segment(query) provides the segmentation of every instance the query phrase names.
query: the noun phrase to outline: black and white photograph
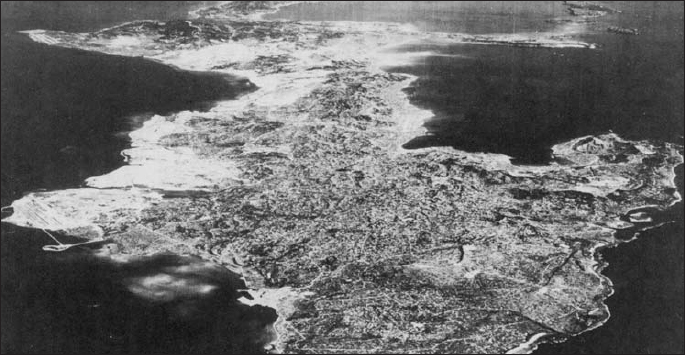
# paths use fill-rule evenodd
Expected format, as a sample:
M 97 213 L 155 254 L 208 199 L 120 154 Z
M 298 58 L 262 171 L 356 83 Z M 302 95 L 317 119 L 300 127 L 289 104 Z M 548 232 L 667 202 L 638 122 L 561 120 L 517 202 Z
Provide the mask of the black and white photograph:
M 1 115 L 0 353 L 11 354 L 685 354 L 685 235 L 683 201 L 685 126 L 685 1 L 2 1 L 1 6 Z

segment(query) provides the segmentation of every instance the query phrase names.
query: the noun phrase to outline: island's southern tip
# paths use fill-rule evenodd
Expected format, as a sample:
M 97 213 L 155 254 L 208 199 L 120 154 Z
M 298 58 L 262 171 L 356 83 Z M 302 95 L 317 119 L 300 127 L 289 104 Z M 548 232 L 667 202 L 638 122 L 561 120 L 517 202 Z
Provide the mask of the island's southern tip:
M 678 353 L 683 349 L 683 3 L 668 2 L 378 2 L 232 1 L 220 2 L 2 2 L 2 353 L 512 353 Z

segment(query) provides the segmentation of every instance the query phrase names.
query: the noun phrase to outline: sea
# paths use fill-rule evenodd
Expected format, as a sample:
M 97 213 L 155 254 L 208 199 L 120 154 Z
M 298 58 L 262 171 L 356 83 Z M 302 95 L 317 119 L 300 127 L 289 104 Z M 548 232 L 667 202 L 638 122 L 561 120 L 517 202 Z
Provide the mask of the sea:
M 398 46 L 395 51 L 431 53 L 413 63 L 387 67 L 388 71 L 415 75 L 418 79 L 405 91 L 413 104 L 431 110 L 435 115 L 424 124 L 428 133 L 404 143 L 410 149 L 434 146 L 448 146 L 471 152 L 507 153 L 516 164 L 549 164 L 552 145 L 575 137 L 612 131 L 628 139 L 649 139 L 684 144 L 684 7 L 682 2 L 605 2 L 619 11 L 584 24 L 568 22 L 568 8 L 561 2 L 449 2 L 409 1 L 405 2 L 341 1 L 290 5 L 266 17 L 271 19 L 306 20 L 390 21 L 410 24 L 423 31 L 481 34 L 500 33 L 573 32 L 575 39 L 597 44 L 597 49 L 526 48 L 461 44 L 455 45 L 414 44 Z M 124 164 L 119 152 L 129 144 L 125 133 L 152 115 L 191 109 L 206 110 L 215 100 L 230 99 L 244 90 L 245 82 L 237 78 L 182 71 L 140 58 L 128 58 L 46 46 L 32 42 L 15 31 L 38 28 L 81 32 L 90 31 L 137 19 L 184 19 L 189 11 L 209 4 L 196 2 L 91 2 L 2 2 L 2 206 L 30 190 L 78 187 L 86 177 L 103 174 Z M 684 353 L 684 254 L 683 203 L 679 203 L 661 217 L 670 222 L 642 233 L 635 241 L 600 251 L 606 266 L 603 272 L 614 282 L 615 292 L 607 301 L 612 316 L 605 325 L 561 343 L 540 345 L 539 353 Z M 2 350 L 57 352 L 68 349 L 69 337 L 87 337 L 88 327 L 73 329 L 56 320 L 64 315 L 53 310 L 54 303 L 35 293 L 36 287 L 17 287 L 37 281 L 49 284 L 54 297 L 70 297 L 78 287 L 89 288 L 97 277 L 66 277 L 75 286 L 67 288 L 57 279 L 78 261 L 63 262 L 36 252 L 20 254 L 44 234 L 2 224 Z M 147 328 L 165 325 L 164 311 L 137 305 L 127 308 L 132 312 L 150 311 Z M 16 319 L 37 314 L 36 308 L 51 316 L 34 326 Z M 608 25 L 639 29 L 639 36 L 609 33 Z M 36 335 L 28 343 L 22 334 L 38 334 L 46 328 L 58 335 L 41 341 Z M 130 350 L 147 343 L 135 339 L 111 341 Z M 61 270 L 52 277 L 35 280 L 41 270 Z M 91 350 L 111 346 L 110 341 L 90 342 Z M 115 312 L 93 315 L 92 322 L 110 319 Z M 676 181 L 683 196 L 683 170 L 680 166 Z M 105 266 L 98 278 L 115 280 Z M 132 330 L 112 337 L 132 337 L 140 332 Z M 27 260 L 35 260 L 32 268 L 21 268 Z M 110 297 L 107 305 L 112 308 L 119 298 Z M 111 292 L 89 294 L 95 299 Z M 93 261 L 84 257 L 81 269 Z M 229 344 L 233 351 L 244 345 Z M 193 339 L 193 333 L 178 336 Z

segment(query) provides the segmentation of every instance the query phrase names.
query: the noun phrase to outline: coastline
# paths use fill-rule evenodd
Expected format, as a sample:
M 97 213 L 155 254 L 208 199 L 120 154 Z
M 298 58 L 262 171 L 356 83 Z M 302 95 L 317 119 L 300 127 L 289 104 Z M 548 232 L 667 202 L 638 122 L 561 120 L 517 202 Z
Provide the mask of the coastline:
M 165 190 L 202 190 L 214 193 L 226 186 L 230 188 L 238 186 L 248 187 L 257 186 L 241 176 L 239 163 L 224 169 L 227 160 L 211 160 L 211 150 L 206 151 L 193 146 L 193 129 L 189 128 L 199 114 L 194 112 L 187 112 L 174 115 L 173 123 L 167 118 L 159 116 L 145 123 L 140 129 L 131 133 L 132 147 L 125 152 L 133 164 L 128 167 L 103 176 L 88 179 L 87 184 L 98 189 L 120 189 L 125 196 L 137 188 L 155 188 Z M 400 78 L 393 78 L 372 65 L 365 68 L 372 75 L 385 75 L 392 82 L 397 82 L 381 89 L 379 96 L 384 101 L 394 103 L 402 103 L 399 116 L 393 112 L 394 127 L 382 132 L 392 132 L 392 139 L 380 137 L 374 138 L 380 147 L 395 147 L 388 150 L 390 157 L 407 156 L 443 155 L 463 159 L 462 164 L 472 164 L 483 167 L 489 172 L 505 171 L 512 179 L 548 174 L 559 167 L 531 167 L 511 165 L 506 156 L 479 153 L 469 154 L 455 152 L 447 148 L 432 148 L 419 151 L 407 151 L 398 146 L 407 138 L 425 130 L 421 127 L 423 120 L 415 117 L 429 117 L 430 111 L 418 109 L 409 104 L 401 90 L 415 79 L 405 75 Z M 259 86 L 260 90 L 242 97 L 243 102 L 221 102 L 202 118 L 220 120 L 220 116 L 228 110 L 239 112 L 259 102 L 277 102 L 282 106 L 291 105 L 314 89 L 319 88 L 331 73 L 324 70 L 304 77 L 305 87 L 284 97 L 281 93 L 284 87 L 292 89 L 294 80 L 302 80 L 301 73 L 283 74 L 275 79 L 266 77 L 255 71 L 243 70 L 233 70 L 230 72 L 245 75 Z M 180 161 L 187 171 L 203 171 L 202 176 L 183 174 L 179 175 L 167 174 L 162 178 L 154 176 L 151 172 L 163 167 L 166 172 L 171 170 L 171 165 L 165 165 L 165 161 L 179 163 L 179 154 L 185 154 Z M 171 135 L 178 137 L 187 137 L 191 149 L 177 148 L 173 155 L 164 155 L 168 148 L 159 148 L 160 140 Z M 257 148 L 253 142 L 244 145 L 245 149 L 241 154 L 257 153 L 262 154 L 281 154 L 293 159 L 293 152 L 281 146 L 273 148 Z M 127 206 L 138 206 L 137 210 L 141 211 L 163 201 L 161 195 L 143 195 L 132 195 L 140 197 L 142 201 L 127 202 Z M 157 58 L 182 68 L 194 68 L 193 54 L 184 57 L 182 53 L 170 58 L 162 56 Z M 71 229 L 85 226 L 65 222 L 66 218 L 61 216 L 43 227 L 50 230 Z M 107 208 L 118 208 L 112 205 L 102 210 L 79 211 L 86 214 L 72 218 L 78 221 L 98 221 L 94 214 L 108 213 Z M 584 190 L 569 184 L 560 187 L 560 189 L 599 192 L 598 195 L 607 194 L 606 187 L 589 185 L 583 186 Z M 280 319 L 286 318 L 289 312 L 283 308 L 293 307 L 292 313 L 296 311 L 293 306 L 296 302 L 289 298 L 285 304 L 275 303 L 273 307 L 279 310 Z M 19 213 L 5 221 L 18 224 L 24 224 L 33 219 L 28 215 L 22 221 Z M 602 279 L 601 283 L 611 289 L 611 281 L 600 273 L 601 269 L 595 271 L 595 277 Z M 616 136 L 605 135 L 602 141 L 627 143 Z M 218 261 L 225 265 L 234 262 L 226 255 L 221 255 Z M 591 259 L 596 261 L 596 255 L 599 243 L 590 249 Z M 527 344 L 531 346 L 541 338 L 534 337 L 520 345 Z M 67 207 L 57 208 L 73 216 L 78 212 L 70 211 Z M 134 163 L 148 164 L 149 170 L 143 170 Z M 327 60 L 322 63 L 307 63 L 313 67 L 320 65 L 330 65 Z M 606 320 L 593 322 L 592 329 L 606 322 Z M 15 207 L 15 212 L 25 210 L 20 203 Z M 180 250 L 192 250 L 192 245 L 183 245 Z M 329 26 L 334 31 L 346 32 L 339 27 Z M 201 256 L 217 261 L 216 257 L 206 254 Z M 50 205 L 55 207 L 59 202 L 48 199 Z M 279 334 L 286 332 L 285 325 L 281 324 Z M 160 156 L 164 158 L 159 166 L 155 162 Z M 675 186 L 674 182 L 675 174 L 672 173 L 670 185 Z M 576 143 L 588 137 L 581 137 L 571 141 Z M 571 147 L 570 141 L 559 146 Z M 574 157 L 576 152 L 561 154 Z M 336 25 L 349 30 L 352 26 Z M 140 180 L 129 182 L 130 176 Z M 134 215 L 140 212 L 127 212 L 124 216 L 130 214 Z M 334 65 L 333 73 L 341 68 Z M 46 193 L 38 198 L 49 196 L 52 193 Z M 637 208 L 630 206 L 626 213 Z M 594 158 L 591 153 L 589 157 L 580 156 L 580 158 Z M 670 206 L 677 202 L 669 199 Z M 193 165 L 195 161 L 203 161 L 198 165 Z M 259 293 L 273 288 L 263 288 Z M 282 344 L 277 344 L 279 349 L 284 349 Z M 207 177 L 205 171 L 213 172 Z M 285 341 L 288 337 L 284 337 L 278 341 Z M 304 26 L 314 26 L 314 24 L 304 24 Z M 268 49 L 267 53 L 273 55 L 272 51 Z M 677 164 L 669 167 L 674 170 Z M 681 199 L 678 193 L 674 198 Z M 608 319 L 608 310 L 604 310 Z M 356 57 L 353 52 L 349 57 Z M 616 189 L 626 184 L 620 184 Z
M 614 295 L 615 291 L 612 280 L 601 272 L 610 265 L 601 258 L 601 250 L 620 247 L 623 244 L 635 241 L 641 233 L 649 230 L 658 228 L 665 224 L 671 222 L 663 222 L 638 228 L 635 228 L 630 239 L 617 239 L 612 243 L 606 244 L 598 243 L 589 250 L 595 262 L 593 269 L 597 277 L 602 278 L 607 285 L 609 291 L 602 299 L 603 310 L 606 315 L 605 319 L 586 329 L 576 334 L 570 335 L 571 338 L 594 330 L 604 325 L 611 317 L 611 310 L 603 301 Z M 534 352 L 540 344 L 553 344 L 566 341 L 563 339 L 554 339 L 555 335 L 551 335 L 553 339 L 545 339 L 551 334 L 543 333 L 539 333 L 533 335 L 530 339 L 506 352 L 513 354 L 529 354 Z M 677 190 L 674 194 L 675 198 L 667 207 L 662 207 L 654 205 L 646 205 L 630 209 L 625 212 L 624 216 L 630 215 L 632 211 L 640 210 L 646 208 L 655 208 L 662 212 L 671 208 L 676 204 L 683 201 L 680 194 Z M 674 170 L 684 163 L 681 160 L 681 163 L 672 167 L 672 175 L 670 179 L 672 186 L 676 186 L 675 180 L 677 176 Z M 614 230 L 614 236 L 620 231 Z

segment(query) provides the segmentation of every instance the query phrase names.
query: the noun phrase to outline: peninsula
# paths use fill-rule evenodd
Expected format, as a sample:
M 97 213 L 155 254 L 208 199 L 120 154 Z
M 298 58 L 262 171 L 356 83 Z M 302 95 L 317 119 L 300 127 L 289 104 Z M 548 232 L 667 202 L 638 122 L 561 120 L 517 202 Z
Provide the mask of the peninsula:
M 390 23 L 264 21 L 261 17 L 279 4 L 225 4 L 196 12 L 190 21 L 137 21 L 90 33 L 32 30 L 25 33 L 36 42 L 126 56 L 142 56 L 186 70 L 228 73 L 248 78 L 257 89 L 234 100 L 220 101 L 208 112 L 185 111 L 152 118 L 130 134 L 131 147 L 123 152 L 128 164 L 107 174 L 88 178 L 83 188 L 29 193 L 15 202 L 5 222 L 117 245 L 100 256 L 123 262 L 136 256 L 163 253 L 193 255 L 241 274 L 253 299 L 244 302 L 274 308 L 279 317 L 273 327 L 277 337 L 269 349 L 289 353 L 523 353 L 532 351 L 537 340 L 566 338 L 599 326 L 610 316 L 603 302 L 612 292 L 612 281 L 603 276 L 595 251 L 622 243 L 617 232 L 633 232 L 651 226 L 643 208 L 665 209 L 680 200 L 674 184 L 674 168 L 683 162 L 682 147 L 669 143 L 625 140 L 613 133 L 578 138 L 553 146 L 552 164 L 541 166 L 513 165 L 507 155 L 468 153 L 444 147 L 406 150 L 401 145 L 426 132 L 422 125 L 433 113 L 411 105 L 403 91 L 415 77 L 383 71 L 387 65 L 414 61 L 426 53 L 403 53 L 393 49 L 407 43 L 460 43 L 596 50 L 594 45 L 555 33 L 477 35 L 422 32 L 409 25 Z

